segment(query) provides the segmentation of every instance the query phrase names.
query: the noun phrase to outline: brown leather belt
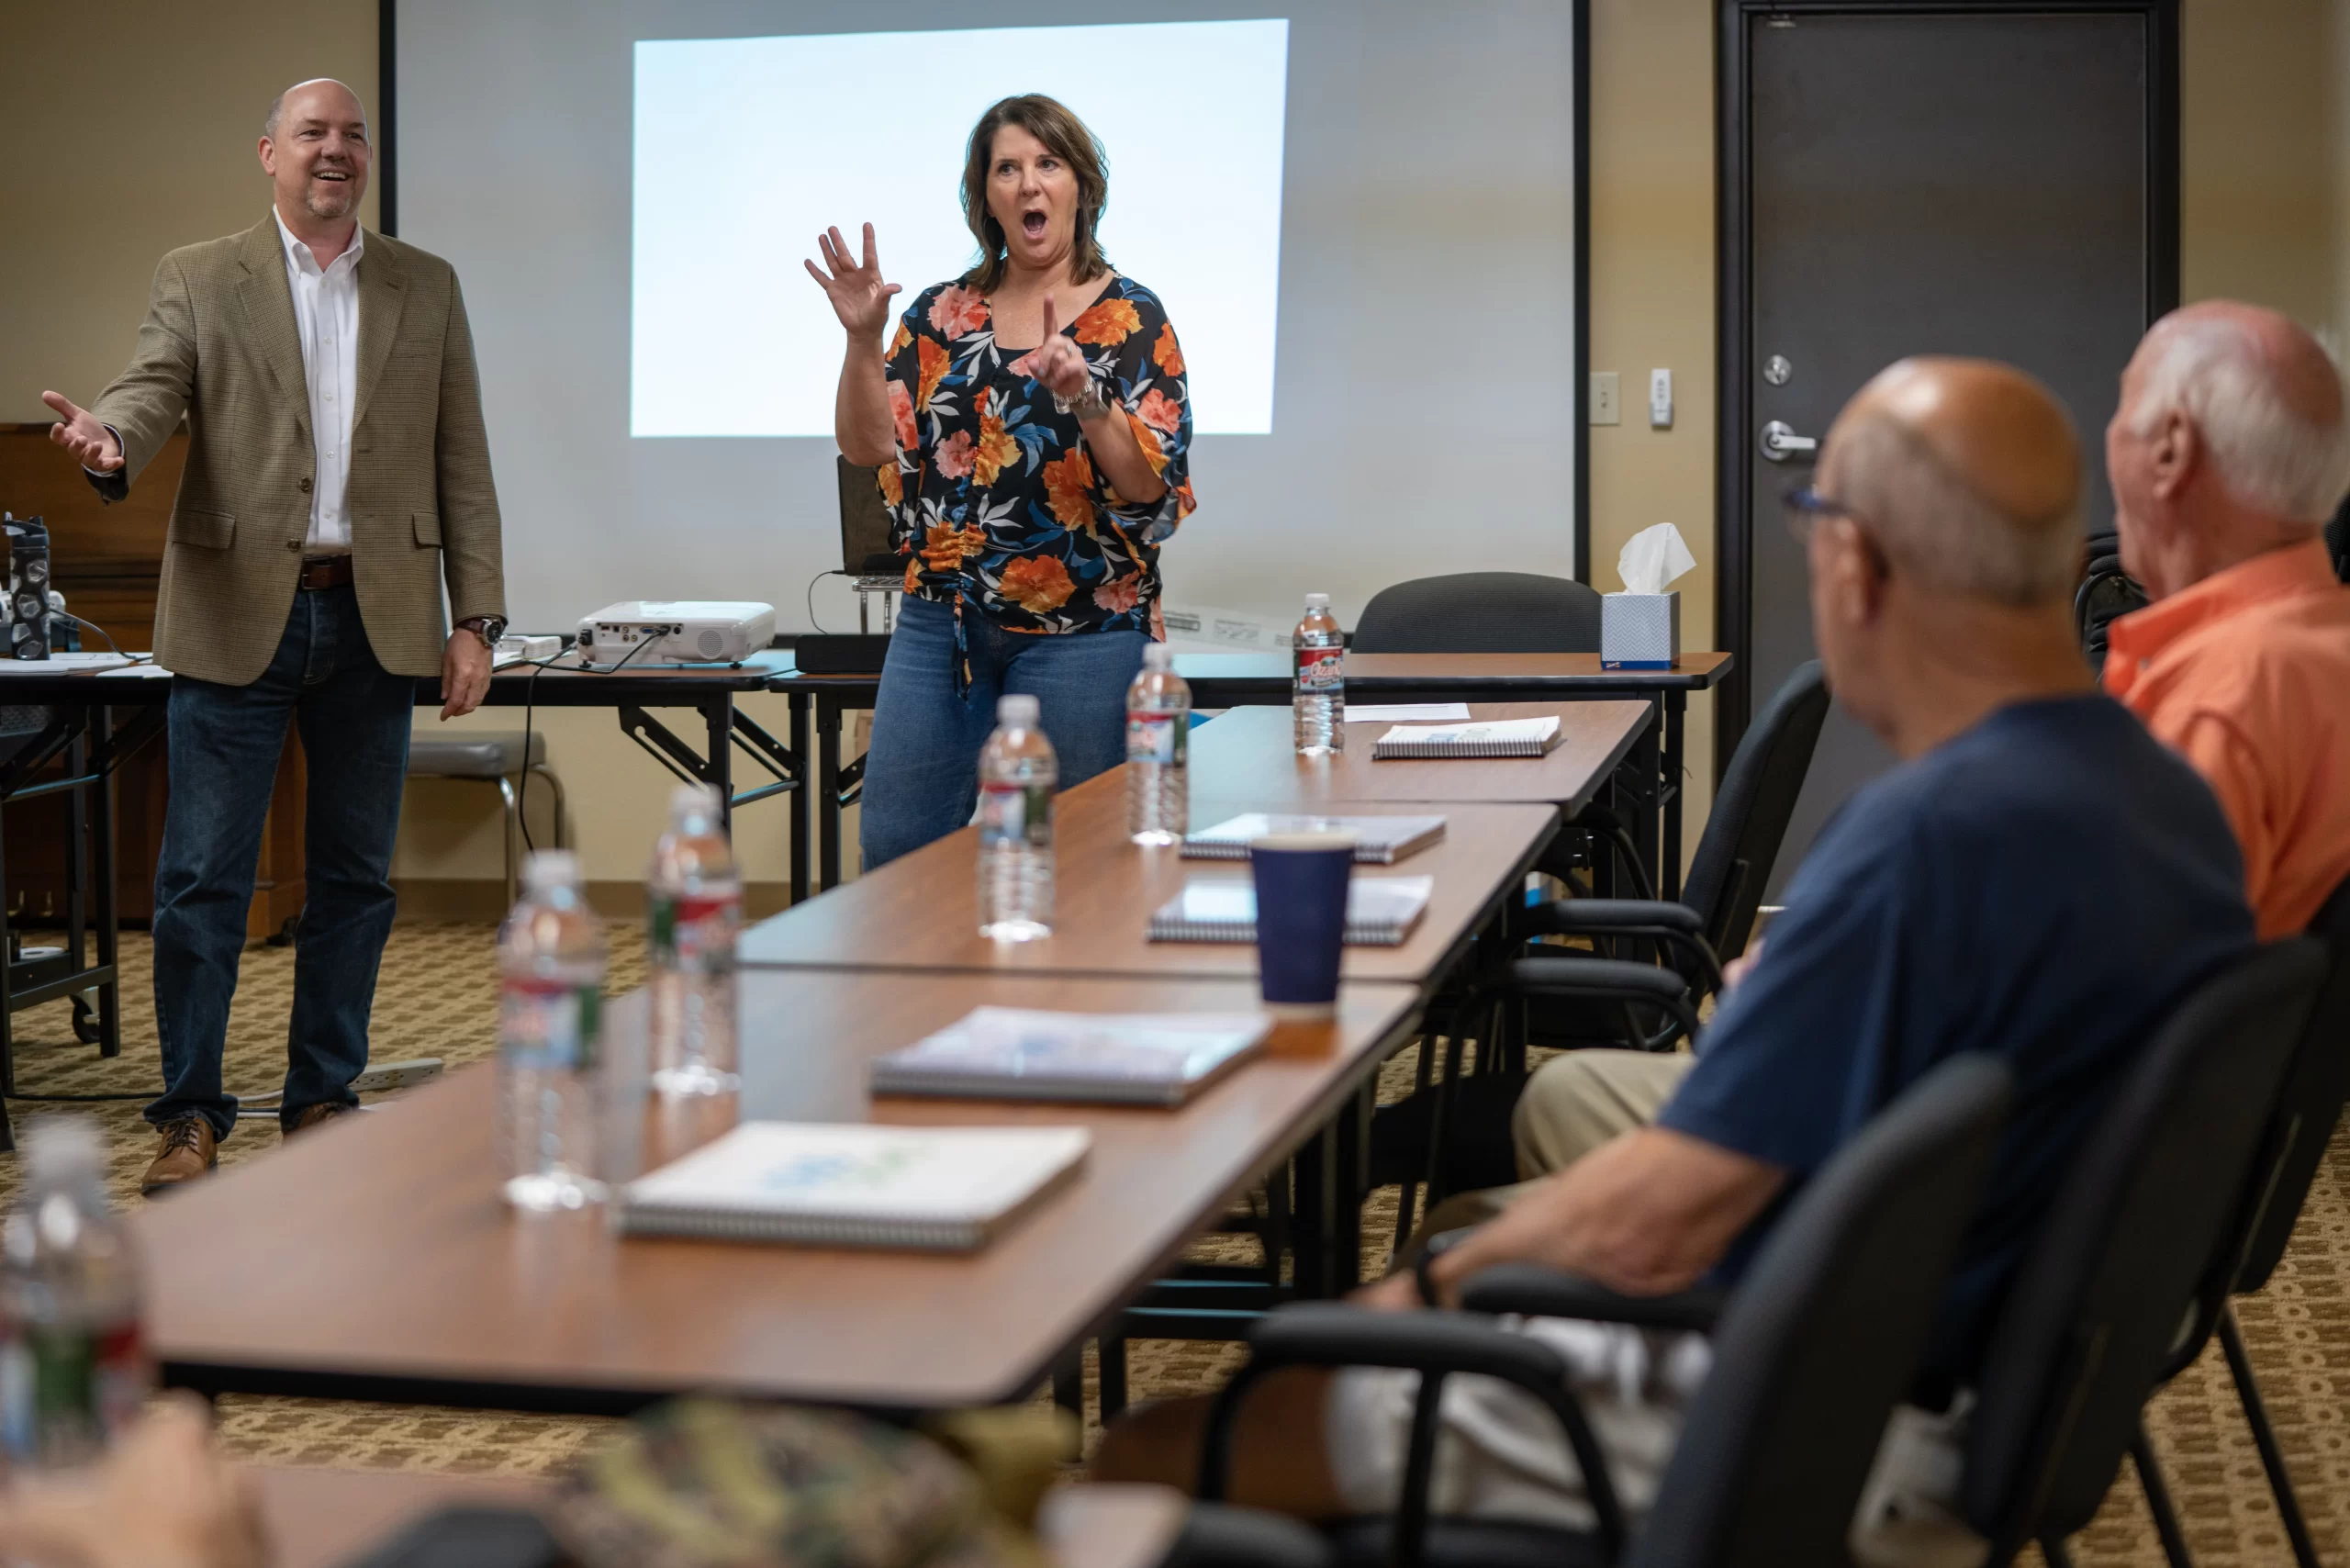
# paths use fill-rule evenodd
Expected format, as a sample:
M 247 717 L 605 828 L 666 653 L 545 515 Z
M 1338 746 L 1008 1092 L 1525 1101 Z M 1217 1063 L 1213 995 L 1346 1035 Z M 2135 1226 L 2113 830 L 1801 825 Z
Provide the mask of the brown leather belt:
M 305 591 L 326 589 L 346 586 L 353 581 L 352 556 L 346 554 L 304 558 L 298 581 L 299 589 Z

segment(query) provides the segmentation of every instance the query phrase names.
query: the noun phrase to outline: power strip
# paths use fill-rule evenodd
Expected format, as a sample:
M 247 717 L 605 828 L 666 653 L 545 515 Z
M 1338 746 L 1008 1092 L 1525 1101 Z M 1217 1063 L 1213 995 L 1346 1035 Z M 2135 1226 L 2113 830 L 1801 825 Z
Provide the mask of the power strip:
M 517 664 L 535 662 L 554 657 L 563 650 L 564 639 L 557 635 L 514 635 L 500 637 L 493 652 L 493 668 L 506 668 Z

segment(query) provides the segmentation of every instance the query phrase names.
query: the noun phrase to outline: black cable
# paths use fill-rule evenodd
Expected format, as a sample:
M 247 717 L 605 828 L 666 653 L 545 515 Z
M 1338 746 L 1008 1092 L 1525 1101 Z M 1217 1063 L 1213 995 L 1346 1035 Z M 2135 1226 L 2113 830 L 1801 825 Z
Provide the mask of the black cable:
M 850 577 L 854 575 L 843 569 L 829 569 L 819 573 L 810 579 L 804 594 L 804 601 L 810 623 L 819 634 L 828 634 L 817 621 L 812 603 L 812 592 L 815 583 L 828 577 Z
M 534 727 L 535 686 L 540 676 L 550 664 L 576 650 L 576 646 L 542 659 L 529 662 L 532 667 L 526 691 L 526 727 L 521 758 L 520 783 L 517 792 L 516 812 L 520 821 L 527 853 L 536 853 L 535 843 L 529 826 L 527 813 L 527 788 L 531 771 L 531 754 Z M 655 640 L 648 635 L 643 638 L 604 673 L 617 672 Z M 592 669 L 592 666 L 583 656 L 579 666 L 584 669 Z
M 49 612 L 51 616 L 60 617 L 85 629 L 95 632 L 106 641 L 110 650 L 126 661 L 126 666 L 153 662 L 153 654 L 133 655 L 125 653 L 104 628 L 62 609 L 52 609 Z

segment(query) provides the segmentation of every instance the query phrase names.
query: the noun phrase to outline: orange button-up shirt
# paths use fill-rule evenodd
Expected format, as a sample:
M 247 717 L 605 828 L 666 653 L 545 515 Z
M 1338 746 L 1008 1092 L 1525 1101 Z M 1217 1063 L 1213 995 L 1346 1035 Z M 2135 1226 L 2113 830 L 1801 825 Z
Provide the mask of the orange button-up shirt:
M 2103 683 L 2160 739 L 2183 755 L 2212 787 L 2244 851 L 2249 901 L 2263 940 L 2302 930 L 2350 870 L 2350 588 L 2338 581 L 2322 542 L 2312 542 L 2256 555 L 2111 624 Z

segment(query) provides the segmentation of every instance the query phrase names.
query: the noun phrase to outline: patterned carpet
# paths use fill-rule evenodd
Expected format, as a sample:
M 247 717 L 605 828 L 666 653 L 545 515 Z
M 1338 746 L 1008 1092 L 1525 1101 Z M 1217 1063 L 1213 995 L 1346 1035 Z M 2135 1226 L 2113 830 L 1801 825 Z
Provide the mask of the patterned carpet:
M 2337 1137 L 2284 1265 L 2266 1294 L 2240 1305 L 2244 1327 L 2322 1554 L 2350 1560 L 2350 1137 Z M 596 1421 L 275 1398 L 233 1397 L 221 1402 L 223 1433 L 235 1451 L 268 1464 L 534 1474 L 558 1467 L 600 1428 Z M 2290 1559 L 2217 1348 L 2156 1399 L 2149 1421 L 2198 1561 L 2215 1568 L 2253 1568 Z M 482 1058 L 492 1048 L 496 979 L 491 929 L 479 925 L 401 925 L 386 958 L 373 1024 L 376 1063 L 438 1056 L 453 1066 Z M 28 1093 L 146 1092 L 156 1085 L 156 1044 L 148 996 L 149 950 L 143 935 L 125 935 L 125 1055 L 110 1062 L 73 1041 L 63 1002 L 17 1015 L 19 1086 Z M 227 1081 L 247 1094 L 274 1091 L 282 1073 L 294 955 L 288 948 L 249 948 L 230 1030 Z M 1144 1340 L 1130 1347 L 1130 1382 L 1136 1398 L 1213 1388 L 1237 1358 L 1229 1346 Z M 2126 1468 L 2101 1516 L 2074 1544 L 2083 1564 L 2146 1564 L 2162 1561 L 2134 1480 Z M 131 1204 L 151 1143 L 133 1101 L 91 1105 L 109 1134 L 116 1201 Z M 247 1122 L 221 1149 L 224 1165 L 265 1156 L 277 1143 L 274 1119 Z M 642 982 L 641 944 L 624 928 L 615 932 L 612 987 L 626 991 Z M 1395 1192 L 1376 1193 L 1366 1215 L 1366 1236 L 1383 1239 L 1392 1230 Z M 20 1131 L 30 1117 L 66 1107 L 17 1102 L 10 1107 Z M 17 1162 L 0 1157 L 0 1202 L 14 1196 Z M 1388 1069 L 1408 1084 L 1409 1055 Z

